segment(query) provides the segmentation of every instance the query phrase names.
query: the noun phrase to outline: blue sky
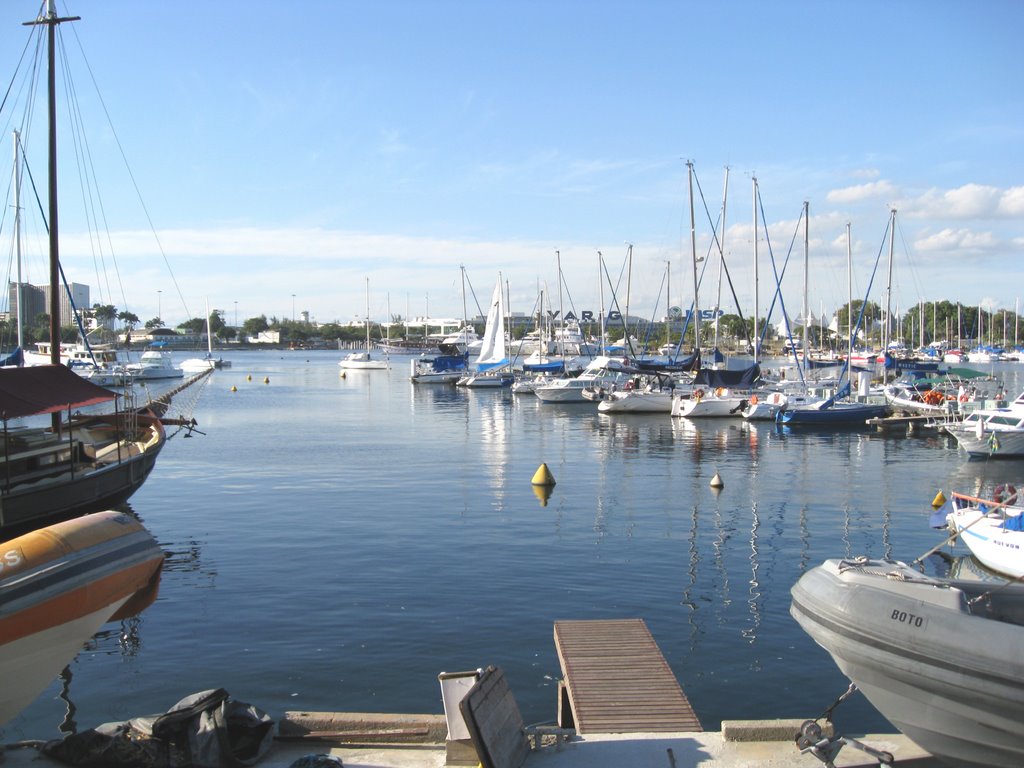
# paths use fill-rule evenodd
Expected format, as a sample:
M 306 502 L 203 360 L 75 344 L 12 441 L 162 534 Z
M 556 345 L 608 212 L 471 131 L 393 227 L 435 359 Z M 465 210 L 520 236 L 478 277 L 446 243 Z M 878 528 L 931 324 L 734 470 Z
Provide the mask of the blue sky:
M 314 320 L 347 322 L 365 314 L 365 280 L 369 277 L 371 316 L 462 315 L 460 264 L 483 305 L 500 273 L 510 286 L 512 310 L 529 313 L 541 288 L 558 308 L 557 250 L 563 273 L 563 308 L 599 309 L 598 250 L 616 278 L 633 243 L 630 311 L 643 317 L 664 314 L 666 264 L 671 264 L 671 304 L 688 306 L 693 296 L 686 161 L 691 159 L 703 198 L 696 201 L 697 252 L 708 252 L 712 221 L 721 214 L 725 168 L 730 168 L 723 248 L 744 315 L 754 307 L 751 177 L 757 176 L 769 237 L 760 241 L 760 315 L 765 315 L 773 286 L 768 246 L 782 268 L 805 200 L 810 201 L 810 308 L 830 312 L 847 297 L 846 223 L 853 228 L 854 296 L 884 303 L 885 264 L 867 291 L 892 207 L 898 209 L 893 282 L 893 308 L 942 299 L 1013 309 L 1020 296 L 1024 239 L 1024 54 L 1017 38 L 1024 25 L 1024 4 L 1017 2 L 505 2 L 139 2 L 75 0 L 57 7 L 83 19 L 61 28 L 100 191 L 110 252 L 99 255 L 85 235 L 70 129 L 62 129 L 61 204 L 62 257 L 69 279 L 92 285 L 93 299 L 173 323 L 202 313 L 205 297 L 231 321 L 261 314 L 285 318 L 307 309 Z M 7 2 L 0 12 L 4 78 L 15 72 L 37 5 Z M 803 234 L 798 234 L 782 288 L 788 309 L 796 314 L 802 300 Z M 702 308 L 718 303 L 718 261 L 713 258 L 700 289 Z M 34 176 L 45 179 L 41 126 L 26 141 Z M 0 123 L 6 138 L 22 116 L 12 96 Z M 27 257 L 30 280 L 44 282 L 44 268 Z M 736 312 L 728 288 L 722 288 L 721 307 Z

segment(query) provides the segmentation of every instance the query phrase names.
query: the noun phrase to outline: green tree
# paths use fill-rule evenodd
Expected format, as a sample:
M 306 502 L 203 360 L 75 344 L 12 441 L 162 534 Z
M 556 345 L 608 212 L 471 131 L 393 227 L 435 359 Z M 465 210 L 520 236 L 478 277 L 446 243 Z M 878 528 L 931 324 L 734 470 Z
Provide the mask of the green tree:
M 146 322 L 144 326 L 146 330 L 150 330 L 162 327 L 163 323 L 162 319 L 158 317 L 154 317 Z
M 269 329 L 270 325 L 265 315 L 260 316 L 247 319 L 243 322 L 242 329 L 247 336 L 256 336 L 260 333 Z

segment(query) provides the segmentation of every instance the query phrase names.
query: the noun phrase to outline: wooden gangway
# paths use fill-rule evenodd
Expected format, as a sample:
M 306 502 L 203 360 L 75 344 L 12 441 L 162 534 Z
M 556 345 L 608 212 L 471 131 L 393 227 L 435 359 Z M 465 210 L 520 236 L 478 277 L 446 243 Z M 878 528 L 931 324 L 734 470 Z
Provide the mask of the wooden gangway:
M 559 725 L 575 727 L 578 734 L 612 733 L 699 732 L 702 728 L 680 685 L 642 619 L 616 619 L 612 620 L 561 620 L 554 623 L 554 638 L 563 676 L 560 706 L 566 698 L 570 713 L 560 714 Z

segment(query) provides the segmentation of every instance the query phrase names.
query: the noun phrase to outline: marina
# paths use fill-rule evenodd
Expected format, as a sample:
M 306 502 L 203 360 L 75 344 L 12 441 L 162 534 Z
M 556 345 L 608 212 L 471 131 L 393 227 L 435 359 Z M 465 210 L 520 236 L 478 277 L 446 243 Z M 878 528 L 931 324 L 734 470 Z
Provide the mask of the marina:
M 441 713 L 438 675 L 445 670 L 502 667 L 526 724 L 556 722 L 562 672 L 551 633 L 556 621 L 642 618 L 706 731 L 716 734 L 727 721 L 816 717 L 847 688 L 846 678 L 789 616 L 789 590 L 804 572 L 828 558 L 862 555 L 912 560 L 943 541 L 928 523 L 937 489 L 981 494 L 1015 478 L 1017 461 L 970 461 L 952 438 L 936 433 L 885 435 L 870 428 L 825 430 L 732 419 L 691 420 L 662 414 L 601 414 L 593 402 L 558 404 L 511 392 L 413 384 L 401 359 L 387 371 L 339 373 L 337 351 L 236 351 L 231 369 L 214 370 L 193 412 L 202 434 L 169 440 L 156 470 L 129 504 L 166 553 L 159 596 L 143 614 L 104 628 L 41 696 L 2 729 L 2 742 L 57 737 L 63 733 L 164 709 L 189 693 L 218 686 L 276 716 L 292 711 L 328 712 Z M 891 733 L 893 728 L 864 698 L 855 695 L 834 712 L 837 730 L 847 733 Z M 928 557 L 924 567 L 935 574 L 968 567 L 962 544 Z M 544 462 L 558 482 L 539 494 L 529 481 Z M 1019 389 L 1015 364 L 995 364 L 1009 391 Z

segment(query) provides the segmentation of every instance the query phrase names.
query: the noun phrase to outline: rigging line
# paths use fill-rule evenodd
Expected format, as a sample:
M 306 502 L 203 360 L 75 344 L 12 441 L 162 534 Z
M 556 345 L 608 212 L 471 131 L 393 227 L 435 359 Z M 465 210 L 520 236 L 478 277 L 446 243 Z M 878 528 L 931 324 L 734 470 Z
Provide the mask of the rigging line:
M 188 307 L 156 229 L 137 182 L 129 164 L 127 157 L 104 100 L 76 30 L 72 27 L 72 33 L 82 55 L 82 60 L 92 82 L 100 105 L 107 119 L 107 123 L 122 159 L 126 171 L 130 179 L 155 241 L 170 275 L 172 282 L 186 312 L 187 316 L 191 318 L 192 314 Z
M 79 186 L 87 227 L 89 243 L 92 253 L 93 264 L 102 299 L 104 295 L 103 289 L 104 285 L 106 289 L 105 300 L 110 301 L 113 296 L 107 275 L 105 254 L 98 238 L 100 229 L 96 209 L 95 199 L 100 197 L 95 171 L 93 167 L 83 120 L 72 71 L 68 66 L 68 58 L 64 45 L 63 36 L 58 32 L 58 40 L 61 47 L 61 60 L 66 102 L 68 106 L 68 118 L 72 128 L 71 135 L 75 150 L 74 156 L 78 172 Z M 122 286 L 121 294 L 122 304 L 127 310 L 127 304 Z M 114 268 L 120 286 L 120 279 L 115 259 Z M 97 250 L 99 254 L 99 262 L 97 265 Z

